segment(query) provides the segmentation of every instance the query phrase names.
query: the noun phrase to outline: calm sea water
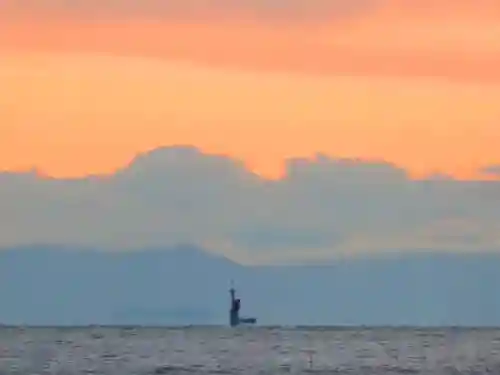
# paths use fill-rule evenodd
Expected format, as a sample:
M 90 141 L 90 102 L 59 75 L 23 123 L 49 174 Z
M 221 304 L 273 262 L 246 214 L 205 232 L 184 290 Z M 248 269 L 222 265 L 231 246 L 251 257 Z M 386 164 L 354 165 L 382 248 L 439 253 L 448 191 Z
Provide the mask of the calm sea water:
M 0 374 L 105 374 L 122 375 L 135 374 L 298 374 L 309 373 L 328 374 L 500 374 L 500 329 L 371 329 L 367 328 L 351 329 L 316 328 L 248 328 L 193 327 L 183 328 L 0 328 Z

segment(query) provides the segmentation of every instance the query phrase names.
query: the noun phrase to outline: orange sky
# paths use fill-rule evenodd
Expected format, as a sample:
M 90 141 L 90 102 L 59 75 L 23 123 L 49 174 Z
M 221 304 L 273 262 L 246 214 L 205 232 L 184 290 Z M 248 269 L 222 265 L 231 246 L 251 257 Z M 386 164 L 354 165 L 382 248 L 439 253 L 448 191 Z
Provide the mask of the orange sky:
M 137 152 L 168 144 L 194 144 L 209 151 L 224 152 L 247 161 L 258 173 L 276 174 L 284 157 L 310 154 L 319 151 L 334 155 L 388 159 L 421 174 L 438 170 L 469 178 L 473 170 L 500 159 L 500 4 L 491 0 L 383 1 L 377 8 L 362 8 L 350 15 L 330 14 L 325 0 L 310 0 L 306 16 L 257 16 L 246 8 L 226 10 L 222 7 L 199 7 L 188 15 L 181 12 L 173 16 L 143 12 L 120 13 L 109 7 L 95 19 L 56 6 L 36 9 L 12 0 L 6 1 L 0 20 L 0 169 L 19 169 L 35 165 L 51 175 L 78 175 L 111 171 L 127 162 Z

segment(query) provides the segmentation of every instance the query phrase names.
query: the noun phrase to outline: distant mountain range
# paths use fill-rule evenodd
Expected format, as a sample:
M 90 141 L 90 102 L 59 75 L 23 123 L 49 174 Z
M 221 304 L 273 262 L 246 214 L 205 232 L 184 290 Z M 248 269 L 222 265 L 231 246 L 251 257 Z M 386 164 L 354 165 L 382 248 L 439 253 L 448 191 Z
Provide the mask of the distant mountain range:
M 500 325 L 500 255 L 490 253 L 462 254 L 418 252 L 359 259 L 349 259 L 319 266 L 272 266 L 246 267 L 194 247 L 182 246 L 170 249 L 148 249 L 132 252 L 108 252 L 96 250 L 43 246 L 4 249 L 0 251 L 0 323 L 7 324 L 53 325 L 119 324 L 170 325 L 227 323 L 229 282 L 232 278 L 241 297 L 243 314 L 257 316 L 261 325 L 453 325 L 486 326 Z

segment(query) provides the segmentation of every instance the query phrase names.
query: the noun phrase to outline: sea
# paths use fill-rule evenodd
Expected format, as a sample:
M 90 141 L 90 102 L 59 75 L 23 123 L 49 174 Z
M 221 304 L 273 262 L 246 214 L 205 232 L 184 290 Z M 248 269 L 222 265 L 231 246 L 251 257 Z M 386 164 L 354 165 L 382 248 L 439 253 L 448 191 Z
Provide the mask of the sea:
M 0 375 L 13 374 L 57 374 L 61 375 L 80 374 L 138 375 L 153 374 L 390 374 L 500 374 L 500 329 L 480 328 L 371 328 L 367 327 L 351 328 L 317 327 L 169 327 L 96 327 L 49 328 L 7 327 L 0 328 Z

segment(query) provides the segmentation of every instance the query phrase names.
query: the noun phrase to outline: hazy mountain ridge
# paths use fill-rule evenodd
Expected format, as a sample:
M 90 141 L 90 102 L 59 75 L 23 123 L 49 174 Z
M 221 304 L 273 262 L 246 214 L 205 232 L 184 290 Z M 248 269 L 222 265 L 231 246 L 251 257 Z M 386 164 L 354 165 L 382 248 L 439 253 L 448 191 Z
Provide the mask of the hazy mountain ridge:
M 243 299 L 243 314 L 257 316 L 261 324 L 448 325 L 500 325 L 500 296 L 495 287 L 500 284 L 500 254 L 489 253 L 461 254 L 421 252 L 359 259 L 348 259 L 319 266 L 282 266 L 244 267 L 222 257 L 216 256 L 195 247 L 185 246 L 167 249 L 148 249 L 132 252 L 111 252 L 69 247 L 32 246 L 0 250 L 0 322 L 9 324 L 225 324 L 228 305 L 228 289 L 230 280 L 234 279 Z

